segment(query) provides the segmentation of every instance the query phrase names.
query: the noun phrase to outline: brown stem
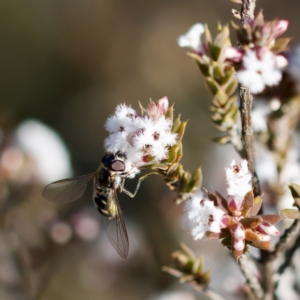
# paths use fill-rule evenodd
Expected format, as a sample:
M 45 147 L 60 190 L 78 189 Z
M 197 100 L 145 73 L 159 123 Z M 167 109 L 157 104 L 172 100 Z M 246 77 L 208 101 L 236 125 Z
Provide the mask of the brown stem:
M 299 249 L 300 245 L 300 236 L 299 234 L 294 244 L 285 254 L 285 259 L 284 261 L 278 269 L 276 279 L 275 285 L 275 289 L 277 288 L 279 281 L 280 275 L 283 274 L 287 267 L 288 268 L 290 266 L 292 259 L 296 251 Z M 299 223 L 298 221 L 298 225 L 299 227 Z M 298 230 L 297 231 L 298 233 Z
M 259 300 L 263 299 L 264 292 L 263 291 L 260 283 L 257 278 L 253 273 L 249 266 L 248 260 L 246 255 L 243 255 L 239 258 L 238 263 L 243 274 L 246 280 L 246 281 L 250 288 L 252 293 L 251 293 L 250 297 L 253 298 L 254 295 L 254 299 Z
M 243 145 L 244 150 L 243 157 L 247 159 L 249 171 L 254 175 L 252 180 L 252 184 L 254 191 L 255 197 L 261 195 L 258 177 L 257 177 L 255 169 L 254 139 L 253 134 L 251 115 L 252 113 L 252 107 L 253 97 L 247 88 L 242 85 L 241 84 L 239 89 L 240 95 L 240 110 L 242 127 L 241 138 Z

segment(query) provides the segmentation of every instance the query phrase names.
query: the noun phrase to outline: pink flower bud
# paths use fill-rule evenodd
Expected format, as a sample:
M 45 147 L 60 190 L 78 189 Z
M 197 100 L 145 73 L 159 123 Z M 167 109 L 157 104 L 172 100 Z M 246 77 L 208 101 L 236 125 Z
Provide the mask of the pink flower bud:
M 168 99 L 166 96 L 157 101 L 157 103 L 156 103 L 152 101 L 149 104 L 147 108 L 147 113 L 149 117 L 156 119 L 160 117 L 165 115 L 168 109 L 169 104 Z
M 161 114 L 165 115 L 168 109 L 169 105 L 168 99 L 165 95 L 164 97 L 159 100 L 158 99 L 157 106 L 158 108 L 161 113 Z
M 266 235 L 277 236 L 280 234 L 276 227 L 269 223 L 265 221 L 266 222 L 264 222 L 260 224 L 256 227 L 256 231 L 260 232 L 261 233 Z
M 274 28 L 273 37 L 275 38 L 277 37 L 286 31 L 289 23 L 287 20 L 280 20 L 276 22 Z
M 231 226 L 230 230 L 232 235 L 232 242 L 234 249 L 238 251 L 242 251 L 244 249 L 245 245 L 245 232 L 244 228 L 241 223 L 235 223 L 235 224 Z

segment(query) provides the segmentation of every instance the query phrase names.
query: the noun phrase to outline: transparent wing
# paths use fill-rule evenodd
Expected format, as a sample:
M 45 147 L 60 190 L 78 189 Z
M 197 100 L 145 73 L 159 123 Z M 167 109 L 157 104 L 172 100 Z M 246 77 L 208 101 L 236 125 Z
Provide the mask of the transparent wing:
M 105 223 L 105 227 L 108 238 L 115 249 L 121 257 L 125 259 L 128 255 L 129 247 L 129 242 L 126 228 L 125 223 L 122 217 L 122 213 L 119 204 L 116 191 L 112 189 L 112 193 L 110 198 L 108 201 L 111 208 L 112 206 L 115 210 L 114 216 L 109 217 L 105 217 L 104 221 Z
M 45 199 L 52 202 L 59 203 L 66 203 L 74 201 L 79 198 L 83 195 L 86 189 L 88 183 L 95 175 L 95 173 L 85 175 L 57 181 L 50 184 L 45 187 L 42 194 Z

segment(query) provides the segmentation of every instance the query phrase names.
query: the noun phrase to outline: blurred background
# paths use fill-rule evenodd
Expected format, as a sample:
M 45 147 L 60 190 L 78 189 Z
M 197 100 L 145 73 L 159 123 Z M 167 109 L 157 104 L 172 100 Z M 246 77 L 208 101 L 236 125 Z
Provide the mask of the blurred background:
M 227 0 L 171 0 L 150 1 L 116 0 L 52 0 L 35 1 L 1 0 L 0 4 L 0 88 L 1 92 L 0 107 L 0 300 L 8 300 L 97 299 L 113 299 L 189 300 L 205 298 L 161 271 L 162 265 L 171 265 L 171 254 L 182 240 L 197 253 L 205 256 L 205 269 L 210 269 L 213 277 L 211 287 L 228 299 L 243 299 L 240 285 L 243 281 L 242 275 L 218 241 L 194 242 L 181 227 L 182 207 L 174 204 L 175 194 L 168 189 L 160 178 L 153 176 L 143 182 L 136 198 L 132 199 L 123 194 L 119 196 L 130 240 L 130 253 L 126 261 L 120 258 L 110 244 L 101 226 L 101 217 L 93 206 L 91 186 L 81 200 L 65 205 L 55 205 L 44 200 L 41 195 L 43 187 L 52 181 L 71 176 L 87 174 L 96 170 L 104 153 L 103 141 L 106 135 L 103 125 L 118 104 L 124 103 L 138 109 L 138 100 L 146 107 L 150 98 L 155 101 L 167 95 L 171 104 L 175 102 L 175 115 L 181 114 L 182 120 L 189 120 L 183 143 L 184 149 L 183 166 L 192 172 L 198 166 L 203 166 L 204 180 L 203 186 L 224 191 L 224 168 L 236 155 L 230 147 L 215 147 L 211 140 L 219 134 L 210 123 L 208 94 L 196 65 L 176 43 L 177 37 L 187 31 L 196 22 L 207 23 L 215 35 L 218 20 L 224 25 L 231 20 L 231 8 L 240 8 Z M 297 44 L 300 2 L 296 0 L 266 0 L 257 2 L 257 11 L 263 7 L 266 19 L 288 19 L 290 23 L 287 35 L 293 37 L 291 45 Z M 127 180 L 126 187 L 133 191 L 137 180 Z

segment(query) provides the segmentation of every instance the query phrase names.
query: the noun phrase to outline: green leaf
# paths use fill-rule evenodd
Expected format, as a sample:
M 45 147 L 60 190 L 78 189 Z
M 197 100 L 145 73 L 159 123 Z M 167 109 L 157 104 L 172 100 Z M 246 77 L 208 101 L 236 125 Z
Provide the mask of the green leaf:
M 217 35 L 214 41 L 214 45 L 219 47 L 220 48 L 220 52 L 224 46 L 230 46 L 229 35 L 229 30 L 228 26 L 225 26 L 221 32 Z M 228 44 L 229 41 L 229 45 Z
M 219 57 L 221 53 L 222 48 L 217 45 L 210 43 L 208 43 L 208 46 L 209 50 L 212 60 L 217 61 L 218 61 Z
M 220 105 L 224 105 L 226 104 L 228 99 L 228 95 L 223 91 L 220 88 L 214 96 L 214 100 L 220 104 Z
M 238 81 L 234 78 L 233 79 L 227 86 L 225 90 L 225 93 L 230 96 L 231 95 L 234 93 L 235 93 L 236 90 L 238 85 Z
M 271 49 L 270 50 L 275 53 L 280 53 L 285 51 L 287 47 L 287 44 L 290 42 L 291 38 L 277 38 L 275 41 L 275 43 Z
M 180 142 L 184 134 L 187 123 L 187 121 L 183 121 L 179 126 L 174 132 L 177 133 L 177 142 Z
M 205 41 L 211 43 L 212 41 L 211 35 L 207 25 L 205 23 L 205 29 L 204 33 Z
M 220 89 L 220 87 L 218 83 L 212 78 L 211 77 L 207 77 L 206 80 L 207 85 L 209 89 L 213 95 L 216 95 Z
M 296 209 L 284 209 L 282 210 L 281 210 L 280 214 L 282 217 L 286 217 L 292 219 L 300 219 L 300 211 Z
M 295 202 L 299 207 L 300 205 L 300 186 L 294 183 L 288 185 L 290 189 Z
M 225 145 L 231 143 L 232 136 L 230 135 L 225 135 L 225 136 L 214 138 L 211 140 L 213 141 L 220 144 L 221 145 Z

